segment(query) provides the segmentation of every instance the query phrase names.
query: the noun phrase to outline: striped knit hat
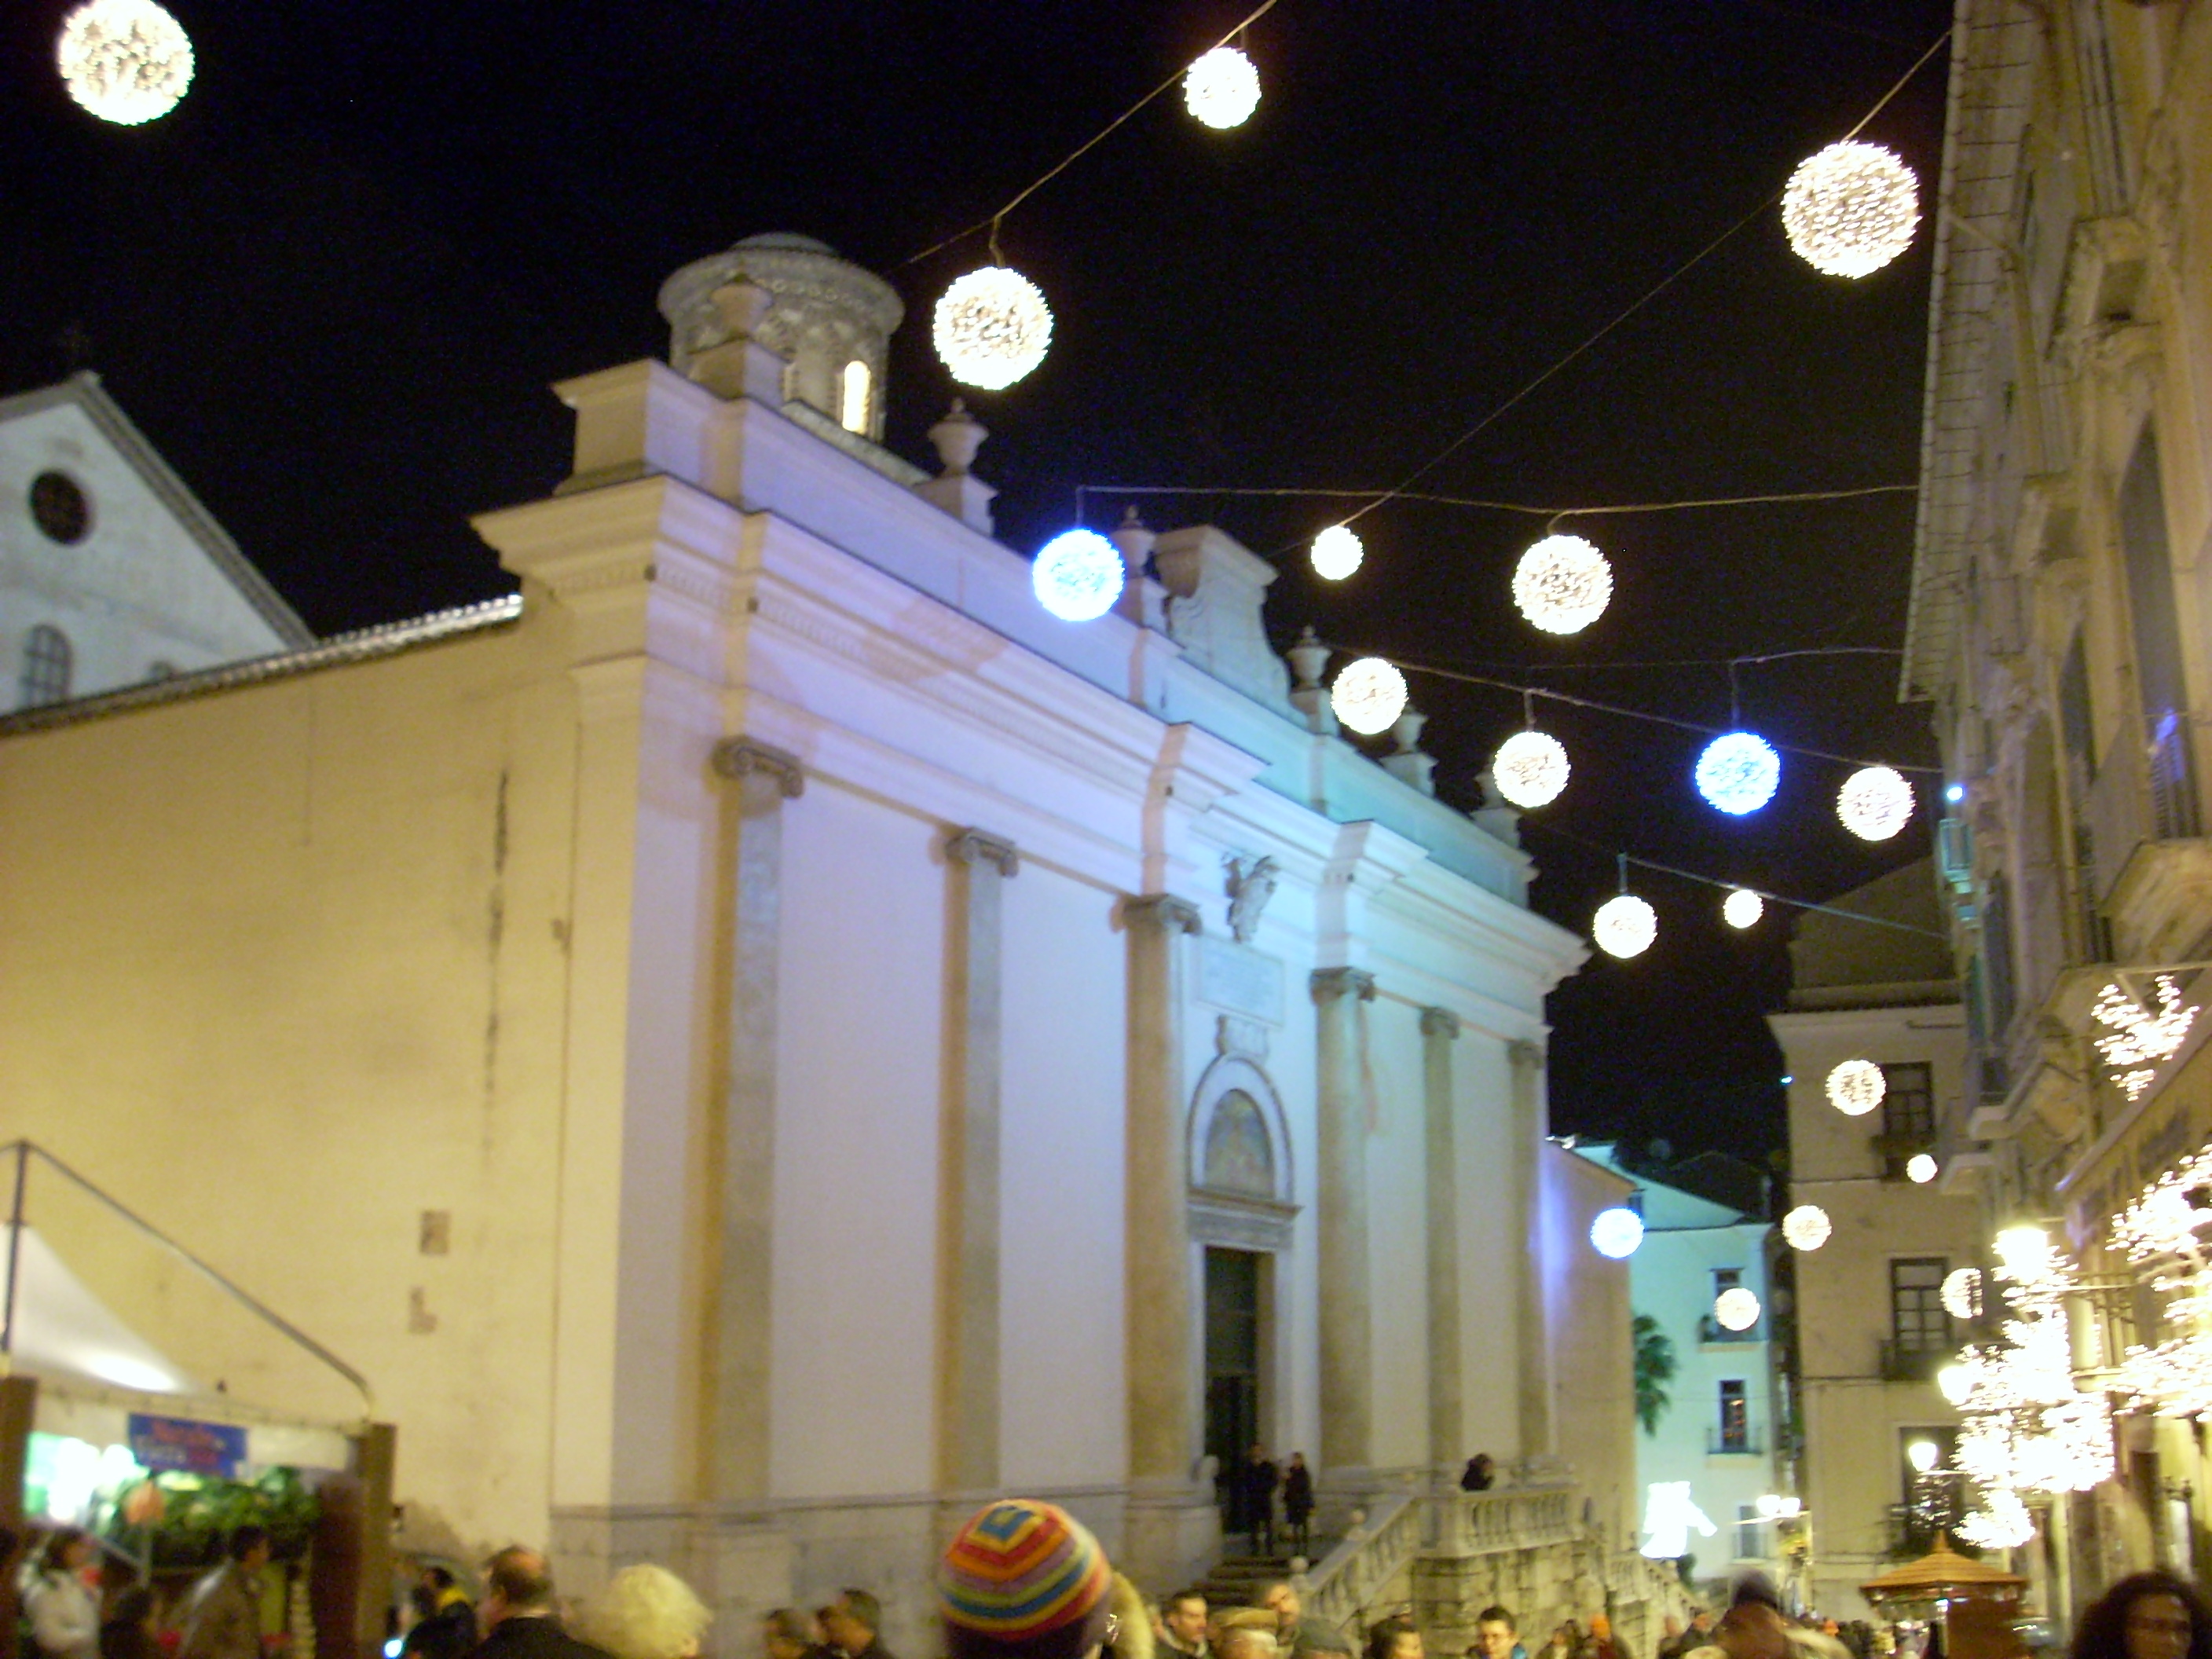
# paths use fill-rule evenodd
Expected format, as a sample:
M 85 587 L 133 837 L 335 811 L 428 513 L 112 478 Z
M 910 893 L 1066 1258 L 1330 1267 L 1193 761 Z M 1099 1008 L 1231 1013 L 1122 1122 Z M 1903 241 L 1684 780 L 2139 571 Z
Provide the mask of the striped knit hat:
M 970 1519 L 948 1546 L 938 1574 L 939 1599 L 950 1644 L 955 1655 L 1028 1655 L 1038 1659 L 1080 1655 L 1102 1638 L 1111 1588 L 1111 1569 L 1093 1534 L 1064 1510 L 1040 1501 L 1011 1498 L 993 1503 Z

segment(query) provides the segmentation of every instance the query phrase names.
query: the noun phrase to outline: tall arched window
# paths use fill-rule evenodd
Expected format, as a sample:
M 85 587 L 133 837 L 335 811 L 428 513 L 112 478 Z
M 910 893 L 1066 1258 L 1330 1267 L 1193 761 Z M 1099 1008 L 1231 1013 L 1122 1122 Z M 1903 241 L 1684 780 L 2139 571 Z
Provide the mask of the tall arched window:
M 59 629 L 44 623 L 33 627 L 27 638 L 21 670 L 20 702 L 22 707 L 35 707 L 63 701 L 70 696 L 74 653 L 67 638 Z
M 856 359 L 848 362 L 842 371 L 840 420 L 845 428 L 858 434 L 866 436 L 871 428 L 872 374 L 866 362 Z

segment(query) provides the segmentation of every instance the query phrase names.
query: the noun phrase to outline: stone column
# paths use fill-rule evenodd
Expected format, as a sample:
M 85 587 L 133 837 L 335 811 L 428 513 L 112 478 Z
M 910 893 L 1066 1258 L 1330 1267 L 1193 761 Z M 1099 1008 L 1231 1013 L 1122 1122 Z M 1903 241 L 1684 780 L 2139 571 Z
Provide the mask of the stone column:
M 1358 1006 L 1375 998 L 1373 975 L 1347 966 L 1315 971 L 1310 985 L 1317 1009 L 1318 1221 L 1321 1375 L 1322 1458 L 1331 1477 L 1360 1477 L 1372 1467 L 1370 1277 L 1367 1214 L 1366 1126 L 1359 1066 Z
M 1432 1468 L 1448 1479 L 1465 1455 L 1460 1280 L 1459 1179 L 1455 1143 L 1453 1047 L 1461 1031 L 1458 1017 L 1443 1007 L 1429 1007 L 1421 1013 L 1420 1028 L 1423 1036 L 1427 1233 L 1430 1458 Z
M 708 1486 L 711 1500 L 725 1504 L 763 1498 L 769 1492 L 771 1305 L 776 1103 L 777 981 L 782 804 L 802 794 L 805 775 L 795 756 L 741 738 L 724 740 L 713 752 L 714 770 L 734 785 L 728 796 L 729 914 L 727 922 L 728 999 L 725 1019 L 726 1081 L 722 1097 L 720 1264 L 714 1281 L 714 1314 L 707 1416 Z
M 1518 1039 L 1509 1045 L 1511 1075 L 1510 1128 L 1512 1150 L 1510 1199 L 1522 1248 L 1518 1278 L 1519 1416 L 1522 1458 L 1548 1462 L 1557 1451 L 1553 1438 L 1551 1346 L 1542 1268 L 1544 1245 L 1539 1162 L 1547 1125 L 1544 1093 L 1545 1054 L 1540 1044 Z
M 939 1486 L 957 1493 L 988 1492 L 999 1484 L 1000 1090 L 1002 1060 L 1002 884 L 1019 869 L 1014 845 L 972 828 L 951 835 L 945 846 L 951 911 L 945 1133 L 943 1315 L 940 1331 Z
M 1194 1329 L 1187 1210 L 1188 1188 L 1181 1073 L 1179 939 L 1200 931 L 1199 911 L 1188 901 L 1161 895 L 1127 900 L 1122 908 L 1128 938 L 1127 1194 L 1129 1447 L 1132 1479 L 1191 1480 L 1197 1454 L 1194 1395 Z

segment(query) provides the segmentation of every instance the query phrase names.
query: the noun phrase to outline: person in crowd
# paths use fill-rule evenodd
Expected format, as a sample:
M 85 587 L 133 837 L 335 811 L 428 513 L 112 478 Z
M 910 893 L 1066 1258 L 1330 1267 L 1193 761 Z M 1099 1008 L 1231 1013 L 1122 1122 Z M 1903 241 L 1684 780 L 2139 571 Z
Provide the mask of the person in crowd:
M 496 1553 L 485 1563 L 485 1593 L 477 1608 L 477 1623 L 484 1636 L 472 1651 L 475 1659 L 609 1659 L 603 1650 L 568 1633 L 556 1613 L 552 1571 L 541 1553 L 514 1545 Z
M 829 1633 L 834 1610 L 833 1604 L 826 1604 L 814 1610 L 813 1623 L 817 1633 L 816 1643 L 828 1659 L 835 1659 L 837 1652 L 834 1641 Z
M 1204 1593 L 1195 1589 L 1187 1589 L 1164 1599 L 1160 1615 L 1168 1654 L 1185 1659 L 1196 1659 L 1205 1652 L 1208 1626 L 1208 1607 Z
M 1316 1506 L 1312 1474 L 1301 1452 L 1293 1451 L 1289 1456 L 1282 1471 L 1282 1495 L 1284 1515 L 1289 1536 L 1289 1547 L 1295 1554 L 1305 1555 L 1310 1553 L 1310 1522 Z
M 229 1536 L 227 1563 L 203 1577 L 192 1591 L 184 1619 L 179 1659 L 261 1659 L 261 1576 L 270 1558 L 270 1540 L 264 1528 L 247 1524 L 235 1528 Z
M 1275 1494 L 1282 1479 L 1278 1466 L 1267 1457 L 1264 1446 L 1255 1442 L 1240 1474 L 1245 1504 L 1245 1526 L 1249 1534 L 1251 1553 L 1256 1555 L 1273 1556 L 1275 1546 Z
M 1110 1645 L 1118 1659 L 1135 1659 L 1150 1648 L 1139 1599 L 1116 1582 L 1107 1557 L 1088 1529 L 1057 1505 L 1010 1498 L 986 1506 L 961 1528 L 941 1558 L 935 1586 L 948 1659 L 1093 1659 Z
M 475 1608 L 451 1571 L 441 1565 L 424 1565 L 410 1597 L 418 1618 L 402 1644 L 403 1659 L 462 1659 L 477 1641 Z
M 1668 1638 L 1659 1650 L 1655 1659 L 1680 1659 L 1696 1649 L 1711 1644 L 1713 1617 L 1710 1610 L 1701 1606 L 1692 1608 L 1686 1625 L 1677 1628 L 1672 1618 L 1668 1620 Z
M 159 1659 L 161 1650 L 155 1626 L 155 1600 L 151 1588 L 136 1584 L 118 1594 L 100 1626 L 98 1643 L 100 1659 Z
M 1239 1622 L 1224 1631 L 1215 1648 L 1215 1659 L 1278 1659 L 1279 1648 L 1275 1633 L 1272 1628 L 1259 1624 Z
M 1593 1659 L 1631 1659 L 1626 1646 L 1615 1638 L 1608 1614 L 1599 1613 L 1591 1616 L 1589 1625 L 1586 1650 Z
M 1301 1596 L 1289 1580 L 1276 1580 L 1263 1587 L 1259 1605 L 1274 1614 L 1279 1648 L 1297 1659 L 1310 1659 L 1314 1654 L 1345 1652 L 1347 1645 L 1340 1632 L 1321 1620 L 1304 1618 Z
M 697 1659 L 702 1638 L 713 1615 L 683 1579 L 663 1567 L 639 1563 L 617 1572 L 579 1620 L 580 1632 L 587 1642 L 619 1659 Z
M 2212 1612 L 2201 1592 L 2190 1582 L 2161 1570 L 2133 1574 L 2119 1580 L 2081 1614 L 2071 1650 L 2072 1659 L 2212 1659 Z
M 1546 1659 L 1576 1659 L 1583 1644 L 1583 1634 L 1579 1626 L 1571 1619 L 1555 1626 L 1545 1650 Z
M 1468 1651 L 1468 1659 L 1528 1659 L 1526 1650 L 1517 1640 L 1517 1622 L 1513 1613 L 1503 1606 L 1494 1604 L 1483 1608 L 1477 1616 L 1474 1643 Z
M 1479 1492 L 1490 1490 L 1495 1483 L 1495 1468 L 1493 1459 L 1487 1453 L 1480 1453 L 1469 1459 L 1464 1469 L 1459 1483 L 1462 1490 L 1470 1492 Z
M 895 1659 L 880 1644 L 878 1638 L 881 1625 L 881 1608 L 877 1597 L 865 1589 L 848 1588 L 841 1592 L 824 1616 L 823 1624 L 829 1644 L 849 1659 Z
M 40 1554 L 37 1567 L 25 1589 L 24 1603 L 38 1650 L 48 1659 L 97 1659 L 100 1621 L 97 1601 L 84 1576 L 97 1551 L 90 1537 L 77 1528 L 64 1527 L 49 1534 Z
M 820 1641 L 818 1629 L 812 1615 L 796 1608 L 778 1608 L 767 1614 L 763 1624 L 763 1649 L 765 1659 L 828 1659 L 828 1650 Z
M 1370 1626 L 1366 1647 L 1366 1659 L 1425 1659 L 1423 1639 L 1419 1629 L 1409 1617 L 1401 1614 L 1388 1617 Z

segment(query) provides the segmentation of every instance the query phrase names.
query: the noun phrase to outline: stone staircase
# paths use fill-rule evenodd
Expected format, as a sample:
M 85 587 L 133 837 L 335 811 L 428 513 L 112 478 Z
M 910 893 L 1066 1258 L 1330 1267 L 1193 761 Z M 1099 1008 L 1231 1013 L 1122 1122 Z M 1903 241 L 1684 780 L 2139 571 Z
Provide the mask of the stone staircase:
M 1198 1587 L 1205 1594 L 1210 1611 L 1227 1607 L 1258 1606 L 1267 1584 L 1292 1577 L 1292 1559 L 1286 1555 L 1259 1556 L 1231 1553 L 1215 1565 Z

